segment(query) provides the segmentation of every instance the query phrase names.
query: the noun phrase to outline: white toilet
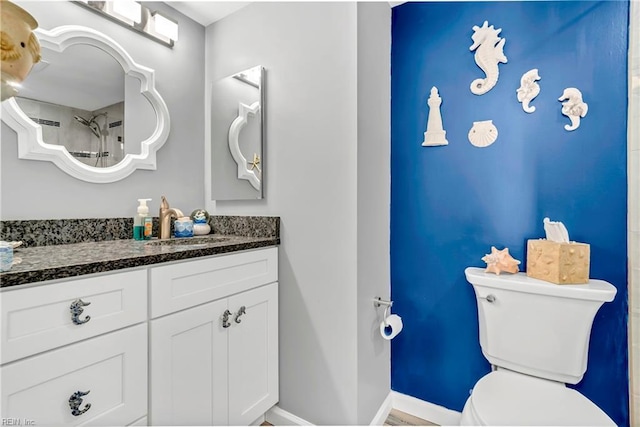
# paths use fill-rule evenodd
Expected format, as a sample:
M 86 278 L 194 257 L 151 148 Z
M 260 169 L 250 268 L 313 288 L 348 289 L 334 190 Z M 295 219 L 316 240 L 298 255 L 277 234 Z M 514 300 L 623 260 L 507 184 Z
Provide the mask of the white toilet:
M 479 337 L 483 354 L 494 369 L 476 383 L 462 411 L 461 425 L 615 426 L 614 422 L 596 405 L 577 391 L 567 387 L 564 383 L 577 384 L 586 372 L 590 333 L 594 317 L 603 303 L 612 301 L 617 289 L 606 281 L 592 280 L 586 285 L 558 285 L 527 277 L 524 273 L 496 275 L 471 266 L 465 270 L 466 279 L 473 285 L 477 300 L 479 323 Z

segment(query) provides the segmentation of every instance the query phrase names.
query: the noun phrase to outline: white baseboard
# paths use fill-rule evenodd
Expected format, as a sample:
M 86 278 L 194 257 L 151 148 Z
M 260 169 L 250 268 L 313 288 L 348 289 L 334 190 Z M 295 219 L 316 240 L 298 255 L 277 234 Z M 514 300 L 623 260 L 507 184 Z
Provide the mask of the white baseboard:
M 265 414 L 263 414 L 255 420 L 248 425 L 251 426 L 258 426 L 263 425 L 261 424 L 265 422 Z
M 370 425 L 375 426 L 382 426 L 393 408 L 406 413 L 443 426 L 458 426 L 461 418 L 461 413 L 444 407 L 393 391 L 390 392 L 381 405 Z M 282 409 L 276 405 L 267 411 L 264 416 L 264 420 L 275 426 L 313 426 L 313 424 L 289 412 Z
M 265 421 L 275 426 L 313 426 L 313 424 L 289 412 L 282 409 L 276 405 L 274 406 L 265 413 Z
M 457 411 L 451 410 L 442 406 L 421 400 L 414 397 L 391 391 L 390 394 L 392 407 L 398 410 L 432 422 L 442 426 L 458 426 L 461 418 L 461 413 Z
M 390 412 L 393 407 L 393 396 L 391 391 L 385 399 L 381 405 L 380 408 L 371 422 L 370 425 L 375 426 L 383 426 Z

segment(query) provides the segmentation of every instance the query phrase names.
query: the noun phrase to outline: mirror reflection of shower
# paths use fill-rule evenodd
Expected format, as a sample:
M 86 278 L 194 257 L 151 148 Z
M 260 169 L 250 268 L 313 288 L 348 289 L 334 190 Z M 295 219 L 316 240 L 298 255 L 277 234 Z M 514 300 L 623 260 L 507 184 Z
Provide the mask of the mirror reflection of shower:
M 108 119 L 108 113 L 104 112 L 99 114 L 94 115 L 88 120 L 78 115 L 74 115 L 74 119 L 81 124 L 88 127 L 93 135 L 97 138 L 98 142 L 97 150 L 95 150 L 96 160 L 93 166 L 100 167 L 107 167 L 106 160 L 110 153 L 106 149 L 106 138 L 109 134 L 108 127 L 109 120 Z M 97 118 L 103 117 L 103 124 L 101 128 L 97 120 Z
M 72 107 L 19 97 L 14 98 L 21 109 L 32 121 L 41 126 L 43 140 L 49 144 L 60 145 L 64 146 L 69 154 L 78 161 L 92 167 L 105 168 L 114 166 L 121 162 L 126 154 L 125 150 L 124 113 L 125 109 L 124 102 L 120 102 L 95 109 L 88 109 Z

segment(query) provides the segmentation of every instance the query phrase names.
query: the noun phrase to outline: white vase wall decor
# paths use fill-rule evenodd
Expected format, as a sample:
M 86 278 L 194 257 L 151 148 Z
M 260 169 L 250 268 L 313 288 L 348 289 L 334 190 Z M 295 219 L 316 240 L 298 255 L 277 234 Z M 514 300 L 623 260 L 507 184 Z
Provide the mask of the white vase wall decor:
M 443 128 L 441 113 L 440 108 L 443 99 L 439 96 L 438 89 L 434 86 L 431 90 L 429 99 L 428 99 L 427 103 L 429 107 L 429 112 L 426 131 L 424 134 L 424 140 L 421 146 L 437 146 L 448 145 L 448 142 L 445 137 L 446 133 Z
M 530 106 L 529 104 L 540 92 L 540 86 L 536 81 L 541 79 L 538 72 L 538 69 L 532 69 L 524 73 L 520 80 L 521 84 L 517 91 L 517 100 L 522 103 L 523 110 L 528 113 L 532 113 L 536 110 L 536 106 Z
M 477 147 L 483 148 L 488 146 L 494 143 L 498 136 L 498 130 L 492 122 L 492 120 L 482 121 L 474 122 L 473 125 L 468 134 L 468 138 L 471 144 Z
M 470 51 L 475 51 L 475 62 L 482 70 L 486 74 L 486 78 L 474 79 L 470 86 L 470 91 L 476 95 L 483 95 L 493 88 L 497 83 L 499 74 L 498 63 L 507 63 L 507 58 L 504 54 L 503 50 L 506 39 L 498 36 L 502 29 L 495 29 L 493 25 L 488 26 L 488 21 L 484 21 L 483 27 L 473 26 L 474 33 L 472 36 L 473 44 L 469 47 Z
M 558 100 L 561 101 L 566 101 L 562 103 L 562 114 L 568 117 L 571 121 L 571 125 L 564 125 L 565 130 L 570 131 L 577 129 L 580 125 L 580 117 L 584 118 L 588 111 L 588 105 L 583 100 L 581 91 L 576 88 L 565 88 L 562 95 Z

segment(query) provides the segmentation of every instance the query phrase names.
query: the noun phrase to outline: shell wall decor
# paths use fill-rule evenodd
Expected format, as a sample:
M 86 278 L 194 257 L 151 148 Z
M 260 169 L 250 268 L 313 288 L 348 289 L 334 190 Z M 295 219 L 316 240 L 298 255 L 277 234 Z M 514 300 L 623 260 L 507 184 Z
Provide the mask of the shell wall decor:
M 473 125 L 468 134 L 468 138 L 471 144 L 477 147 L 486 147 L 490 145 L 495 142 L 498 136 L 498 131 L 494 124 L 493 126 L 492 120 L 482 121 L 474 122 Z
M 442 100 L 438 93 L 438 89 L 434 86 L 431 90 L 429 99 L 428 99 L 427 103 L 429 107 L 429 112 L 426 132 L 424 134 L 424 141 L 421 146 L 435 146 L 448 145 L 448 142 L 445 137 L 446 133 L 443 129 L 442 119 L 440 109 L 440 107 Z
M 530 106 L 529 104 L 540 92 L 540 86 L 535 82 L 541 79 L 538 73 L 538 69 L 532 69 L 524 73 L 521 79 L 521 86 L 517 90 L 517 100 L 522 103 L 523 110 L 528 113 L 532 113 L 536 110 L 536 106 Z
M 568 117 L 571 121 L 571 125 L 564 125 L 565 130 L 570 131 L 577 129 L 580 125 L 580 117 L 584 118 L 588 111 L 588 105 L 583 100 L 581 91 L 576 88 L 565 88 L 562 95 L 558 100 L 561 101 L 566 101 L 562 103 L 562 114 Z
M 495 29 L 493 25 L 488 26 L 488 21 L 484 21 L 483 27 L 473 26 L 474 33 L 472 36 L 473 43 L 469 49 L 475 52 L 475 62 L 482 70 L 486 74 L 486 78 L 481 78 L 473 80 L 470 86 L 470 91 L 476 95 L 483 95 L 493 88 L 497 83 L 499 74 L 498 63 L 507 63 L 507 58 L 504 54 L 503 50 L 506 39 L 498 36 L 502 29 Z

